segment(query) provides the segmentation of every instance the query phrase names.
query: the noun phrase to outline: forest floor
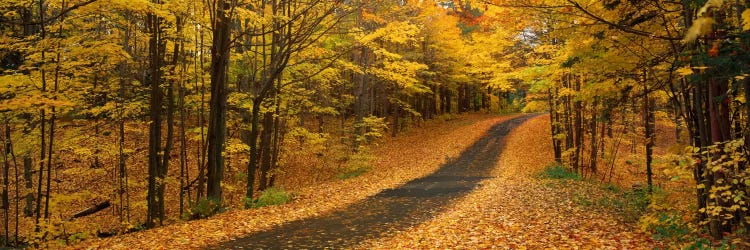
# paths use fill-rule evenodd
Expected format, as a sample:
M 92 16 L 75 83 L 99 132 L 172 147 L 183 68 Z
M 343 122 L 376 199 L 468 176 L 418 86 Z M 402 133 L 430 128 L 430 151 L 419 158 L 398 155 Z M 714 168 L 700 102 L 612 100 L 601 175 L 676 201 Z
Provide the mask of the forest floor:
M 155 229 L 104 239 L 93 240 L 71 247 L 78 249 L 129 249 L 268 248 L 320 248 L 325 246 L 339 248 L 385 249 L 466 248 L 522 248 L 651 249 L 658 245 L 647 234 L 639 232 L 633 220 L 623 215 L 621 210 L 599 204 L 611 195 L 597 183 L 586 181 L 555 180 L 540 178 L 539 174 L 552 159 L 547 116 L 497 116 L 473 115 L 440 124 L 431 124 L 400 137 L 392 139 L 373 149 L 376 159 L 370 172 L 356 178 L 334 181 L 294 191 L 296 198 L 291 204 L 248 210 L 232 210 L 208 219 L 178 223 Z

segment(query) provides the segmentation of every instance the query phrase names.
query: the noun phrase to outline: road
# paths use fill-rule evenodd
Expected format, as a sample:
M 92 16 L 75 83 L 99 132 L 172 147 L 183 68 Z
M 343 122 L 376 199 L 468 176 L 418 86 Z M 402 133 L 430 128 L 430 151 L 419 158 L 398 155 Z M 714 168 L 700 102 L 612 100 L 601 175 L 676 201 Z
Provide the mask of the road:
M 243 237 L 212 247 L 214 249 L 338 249 L 352 247 L 367 239 L 384 237 L 425 221 L 433 217 L 454 200 L 469 194 L 482 180 L 487 179 L 504 147 L 504 138 L 513 129 L 535 115 L 525 115 L 494 125 L 485 135 L 457 157 L 444 164 L 439 170 L 427 176 L 410 181 L 399 187 L 385 190 L 376 195 L 326 215 L 291 222 L 279 226 L 271 230 L 257 233 Z

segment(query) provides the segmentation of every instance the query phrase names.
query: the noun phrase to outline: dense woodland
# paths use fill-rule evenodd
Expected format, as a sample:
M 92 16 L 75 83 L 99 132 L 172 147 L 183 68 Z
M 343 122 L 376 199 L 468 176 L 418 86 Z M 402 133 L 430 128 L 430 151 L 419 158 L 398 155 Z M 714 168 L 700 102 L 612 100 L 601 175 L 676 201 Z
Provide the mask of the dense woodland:
M 465 112 L 549 112 L 555 161 L 582 175 L 606 182 L 611 181 L 622 144 L 629 140 L 641 156 L 647 192 L 670 188 L 653 180 L 657 168 L 677 181 L 690 181 L 692 207 L 681 210 L 662 203 L 649 209 L 662 214 L 678 214 L 715 239 L 747 237 L 750 181 L 746 155 L 750 147 L 748 62 L 750 2 L 713 0 L 660 1 L 642 0 L 575 1 L 571 0 L 489 1 L 209 0 L 8 0 L 0 3 L 0 118 L 2 125 L 2 245 L 19 246 L 55 240 L 70 244 L 92 236 L 106 236 L 161 226 L 179 220 L 201 219 L 226 210 L 257 207 L 262 192 L 354 177 L 368 171 L 369 148 L 382 137 L 396 136 L 431 119 L 447 119 Z M 666 156 L 654 156 L 654 138 L 657 121 L 676 125 L 675 145 Z

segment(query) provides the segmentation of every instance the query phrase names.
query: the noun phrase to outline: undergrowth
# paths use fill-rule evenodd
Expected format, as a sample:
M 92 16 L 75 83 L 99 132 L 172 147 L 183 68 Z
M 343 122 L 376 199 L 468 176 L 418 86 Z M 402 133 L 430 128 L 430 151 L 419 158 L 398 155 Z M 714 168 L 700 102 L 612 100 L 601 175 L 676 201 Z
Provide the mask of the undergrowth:
M 610 211 L 619 215 L 624 221 L 635 222 L 645 213 L 649 203 L 649 197 L 646 191 L 640 188 L 633 188 L 627 189 L 609 184 L 604 185 L 593 185 L 594 188 L 583 192 L 574 194 L 571 198 L 574 202 L 580 206 L 589 207 Z M 550 164 L 538 175 L 542 178 L 560 180 L 582 181 L 585 179 L 580 175 L 559 164 Z
M 251 201 L 247 201 L 247 207 L 254 208 L 258 208 L 266 206 L 270 206 L 281 205 L 288 203 L 293 199 L 293 195 L 280 188 L 271 187 L 261 192 L 259 196 L 255 199 Z
M 375 157 L 367 150 L 363 147 L 359 152 L 349 155 L 347 159 L 345 164 L 339 169 L 336 178 L 341 179 L 347 179 L 357 177 L 363 174 L 368 172 L 372 169 L 371 162 Z
M 567 169 L 567 168 L 561 165 L 557 164 L 553 164 L 546 167 L 541 174 L 541 177 L 550 179 L 569 180 L 580 180 L 582 179 L 580 175 Z
M 203 199 L 191 205 L 190 209 L 190 213 L 187 219 L 200 219 L 207 218 L 212 215 L 218 213 L 222 208 L 220 202 L 216 200 L 210 199 Z

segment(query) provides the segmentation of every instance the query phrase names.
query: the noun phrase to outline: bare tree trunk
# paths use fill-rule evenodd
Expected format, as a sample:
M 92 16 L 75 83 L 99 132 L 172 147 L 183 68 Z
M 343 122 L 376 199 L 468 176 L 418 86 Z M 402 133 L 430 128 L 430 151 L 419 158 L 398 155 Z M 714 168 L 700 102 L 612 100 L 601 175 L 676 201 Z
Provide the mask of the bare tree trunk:
M 126 156 L 124 152 L 125 132 L 125 128 L 124 115 L 121 106 L 119 113 L 118 130 L 118 148 L 119 182 L 119 186 L 118 190 L 119 202 L 120 222 L 123 223 L 123 216 L 122 216 L 127 208 L 127 212 L 126 220 L 129 221 L 129 204 L 125 200 L 125 199 L 129 200 L 129 198 L 122 196 L 128 196 L 127 170 L 126 165 Z M 124 101 L 124 81 L 121 81 L 120 86 L 119 94 L 120 98 L 119 103 Z M 124 105 L 123 102 L 118 105 Z
M 643 98 L 644 99 L 643 110 L 643 116 L 645 136 L 646 160 L 646 171 L 647 177 L 648 193 L 651 194 L 653 190 L 653 177 L 652 165 L 654 140 L 654 136 L 653 109 L 656 102 L 650 97 L 649 90 L 647 84 L 646 72 L 644 71 L 643 79 L 644 83 L 644 90 L 645 94 Z
M 254 194 L 254 190 L 256 170 L 258 165 L 259 159 L 258 144 L 259 130 L 260 120 L 259 122 L 261 100 L 259 98 L 255 98 L 253 102 L 252 109 L 251 125 L 249 142 L 250 150 L 250 157 L 247 169 L 247 181 L 246 198 L 250 200 L 253 199 Z
M 557 139 L 557 135 L 560 133 L 559 122 L 559 114 L 557 110 L 558 109 L 557 94 L 557 88 L 554 87 L 548 90 L 548 100 L 550 108 L 550 120 L 552 143 L 553 149 L 555 162 L 562 165 L 562 154 L 561 141 Z
M 206 163 L 206 157 L 207 147 L 205 131 L 206 122 L 205 119 L 205 95 L 206 93 L 205 88 L 206 84 L 203 76 L 200 76 L 201 81 L 200 92 L 201 97 L 200 100 L 199 116 L 200 138 L 199 156 L 198 165 L 198 169 L 199 173 L 197 178 L 198 180 L 198 185 L 196 191 L 196 200 L 200 201 L 205 193 Z M 203 33 L 201 29 L 199 40 L 199 46 L 195 49 L 203 52 L 204 47 Z M 200 65 L 200 69 L 204 69 L 204 60 L 203 53 L 200 53 L 195 55 L 200 55 L 198 59 Z M 196 65 L 195 71 L 197 78 L 198 65 Z M 197 32 L 195 36 L 198 36 Z
M 730 130 L 730 122 L 728 101 L 726 101 L 727 96 L 723 96 L 727 91 L 728 83 L 723 80 L 709 79 L 709 112 L 711 140 L 712 144 L 717 146 L 722 150 L 724 146 L 722 143 L 731 139 L 729 132 Z M 710 225 L 710 229 L 712 236 L 716 239 L 721 239 L 725 233 L 731 232 L 731 219 L 728 219 L 729 213 L 723 210 L 721 214 L 712 218 Z M 712 171 L 713 183 L 730 183 L 725 171 Z M 718 197 L 718 206 L 725 207 L 729 207 L 729 198 Z M 721 153 L 710 156 L 712 161 L 721 161 Z
M 213 36 L 211 51 L 212 58 L 211 67 L 211 92 L 208 135 L 207 198 L 221 204 L 222 196 L 221 183 L 223 178 L 224 168 L 224 160 L 222 154 L 225 145 L 226 129 L 227 89 L 227 72 L 229 63 L 230 41 L 230 30 L 231 20 L 229 16 L 231 7 L 231 3 L 224 0 L 216 0 L 214 20 L 212 20 Z
M 25 154 L 23 159 L 24 175 L 25 189 L 30 191 L 33 187 L 33 182 L 32 178 L 33 175 L 32 170 L 33 164 L 32 159 L 29 154 Z M 24 210 L 24 217 L 30 217 L 34 215 L 33 209 L 34 197 L 33 192 L 28 192 L 25 199 L 26 203 Z
M 162 40 L 161 23 L 161 18 L 153 14 L 148 14 L 147 19 L 147 24 L 150 32 L 149 45 L 150 64 L 149 68 L 150 102 L 149 147 L 148 183 L 147 196 L 147 216 L 145 225 L 149 228 L 160 225 L 163 220 L 163 213 L 159 198 L 160 182 L 164 178 L 160 176 L 162 165 L 160 156 L 163 152 L 161 146 L 162 130 L 161 132 L 162 118 L 163 92 L 161 88 L 163 57 L 161 49 Z
M 360 60 L 360 66 L 364 69 L 360 76 L 357 86 L 355 89 L 355 123 L 353 143 L 353 148 L 355 151 L 359 150 L 360 143 L 364 134 L 364 129 L 361 125 L 368 109 L 366 103 L 367 103 L 366 99 L 369 79 L 367 69 L 369 66 L 369 51 L 364 45 L 361 49 Z
M 592 105 L 592 115 L 590 127 L 591 133 L 590 142 L 591 140 L 590 159 L 590 168 L 592 176 L 597 176 L 597 166 L 598 154 L 599 148 L 598 150 L 597 129 L 597 114 L 598 110 L 597 110 L 599 102 L 598 99 L 595 99 Z
M 124 107 L 126 98 L 125 95 L 125 90 L 126 84 L 129 79 L 128 65 L 126 62 L 122 62 L 120 66 L 120 78 L 117 101 L 116 104 L 118 124 L 118 165 L 119 169 L 118 184 L 118 190 L 117 195 L 119 198 L 119 204 L 118 208 L 119 212 L 119 220 L 121 224 L 126 220 L 129 222 L 129 205 L 127 176 L 126 161 L 126 156 L 124 152 L 125 142 L 125 126 Z M 129 38 L 130 40 L 130 25 L 126 27 L 123 44 L 124 50 L 128 53 L 130 53 Z M 126 212 L 127 216 L 123 216 Z
M 44 168 L 46 153 L 46 112 L 44 108 L 40 108 L 40 113 L 40 153 L 40 157 L 37 187 L 37 202 L 35 212 L 35 233 L 40 230 L 41 205 L 42 195 L 42 188 Z M 42 21 L 45 20 L 44 0 L 39 0 L 38 2 L 40 26 L 41 26 L 40 39 L 46 39 L 46 31 L 45 22 Z M 43 64 L 39 68 L 40 70 L 42 87 L 40 92 L 45 93 L 47 90 L 46 75 Z M 41 55 L 41 61 L 45 62 L 45 50 L 42 50 Z
M 190 189 L 185 187 L 190 178 L 189 172 L 187 168 L 188 164 L 187 159 L 187 147 L 186 124 L 185 90 L 184 83 L 181 78 L 178 88 L 178 100 L 180 119 L 180 167 L 180 175 L 179 182 L 180 180 L 179 193 L 179 213 L 181 217 L 184 214 L 185 198 L 188 198 L 188 205 L 190 205 Z
M 568 162 L 575 170 L 574 159 L 575 154 L 570 154 L 570 150 L 575 147 L 574 142 L 573 124 L 572 113 L 572 98 L 567 94 L 564 99 L 564 110 L 563 114 L 565 126 L 566 134 L 565 152 L 568 152 Z M 565 73 L 563 83 L 566 88 L 571 88 L 571 73 Z
M 392 111 L 392 115 L 393 127 L 391 135 L 392 137 L 396 137 L 397 136 L 401 126 L 399 122 L 400 118 L 400 103 L 397 99 L 392 105 L 393 109 Z
M 260 144 L 261 148 L 261 162 L 260 166 L 259 187 L 258 186 L 259 191 L 265 190 L 268 186 L 268 171 L 270 170 L 271 158 L 271 142 L 274 128 L 273 127 L 273 119 L 274 115 L 272 111 L 267 111 L 263 117 L 263 128 L 261 136 Z
M 281 144 L 283 141 L 283 134 L 281 131 L 285 125 L 285 123 L 282 127 L 281 120 L 281 106 L 280 93 L 276 93 L 275 102 L 275 113 L 273 125 L 274 131 L 273 136 L 271 160 L 270 165 L 271 167 L 268 186 L 273 188 L 275 180 L 276 173 L 272 173 L 278 166 L 278 162 Z M 276 82 L 276 88 L 277 92 L 281 92 L 282 84 L 281 76 Z M 319 129 L 322 130 L 322 123 Z
M 4 222 L 3 220 L 4 231 L 3 246 L 9 246 L 10 238 L 10 231 L 9 227 L 10 223 L 10 216 L 9 209 L 10 211 L 9 192 L 10 182 L 9 178 L 10 164 L 8 158 L 9 153 L 10 149 L 10 135 L 9 126 L 7 126 L 7 120 L 6 123 L 4 136 L 3 165 L 3 183 L 2 194 L 0 195 L 2 199 L 2 206 L 1 206 L 4 211 Z
M 7 118 L 5 122 L 6 142 L 6 147 L 7 149 L 6 154 L 10 154 L 13 163 L 14 169 L 15 191 L 15 218 L 14 231 L 15 235 L 14 240 L 14 244 L 18 245 L 19 240 L 19 236 L 20 202 L 20 185 L 18 163 L 17 165 L 16 157 L 14 152 L 11 134 L 11 127 Z
M 49 143 L 47 153 L 47 167 L 46 186 L 45 205 L 44 218 L 47 219 L 49 218 L 49 202 L 51 194 L 51 177 L 53 161 L 53 151 L 55 130 L 56 120 L 56 107 L 52 105 L 50 115 L 51 113 L 50 121 L 49 132 Z M 59 49 L 60 45 L 58 43 L 58 50 L 56 54 L 56 65 L 54 74 L 53 87 L 53 100 L 57 99 L 56 95 L 58 91 L 59 87 L 59 77 L 61 54 Z M 60 27 L 60 32 L 62 32 L 62 23 Z
M 705 92 L 701 86 L 697 83 L 698 87 L 693 88 L 694 93 L 693 97 L 695 117 L 694 118 L 698 132 L 697 137 L 694 141 L 696 147 L 703 148 L 709 145 L 707 127 L 706 125 L 704 101 L 708 99 L 705 95 Z M 706 188 L 702 189 L 697 189 L 698 203 L 698 210 L 707 208 L 708 191 L 711 187 L 712 183 L 709 178 L 705 176 L 706 162 L 705 160 L 701 160 L 697 165 L 695 169 L 694 176 L 697 185 L 703 184 Z M 706 213 L 699 212 L 698 214 L 700 222 L 706 219 Z M 700 153 L 694 157 L 701 159 Z
M 574 122 L 575 140 L 574 145 L 575 149 L 573 161 L 573 167 L 575 172 L 581 171 L 580 165 L 581 159 L 581 155 L 583 144 L 583 116 L 582 111 L 583 107 L 581 99 L 574 101 Z M 572 77 L 571 81 L 574 81 L 574 90 L 577 94 L 580 90 L 581 84 L 581 79 L 578 77 Z

